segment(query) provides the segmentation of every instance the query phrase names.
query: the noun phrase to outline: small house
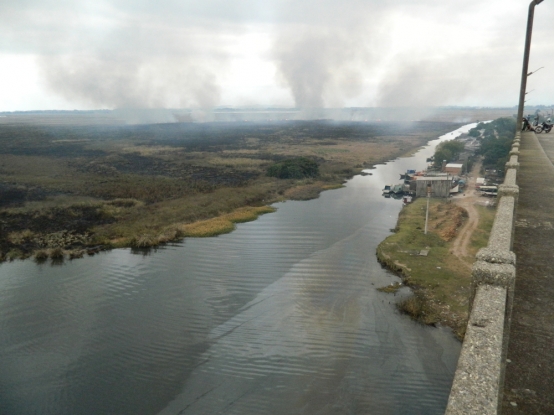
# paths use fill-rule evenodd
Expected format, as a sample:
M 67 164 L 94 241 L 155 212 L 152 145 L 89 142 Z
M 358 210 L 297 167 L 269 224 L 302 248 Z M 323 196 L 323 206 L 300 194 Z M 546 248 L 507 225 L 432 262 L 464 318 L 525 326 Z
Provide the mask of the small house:
M 447 163 L 444 168 L 444 172 L 454 175 L 460 176 L 462 171 L 463 165 L 464 164 L 451 163 Z
M 452 187 L 452 176 L 424 176 L 420 177 L 416 177 L 415 184 L 416 182 L 416 197 L 427 197 L 428 187 L 429 187 L 431 197 L 447 197 L 450 195 L 450 191 Z

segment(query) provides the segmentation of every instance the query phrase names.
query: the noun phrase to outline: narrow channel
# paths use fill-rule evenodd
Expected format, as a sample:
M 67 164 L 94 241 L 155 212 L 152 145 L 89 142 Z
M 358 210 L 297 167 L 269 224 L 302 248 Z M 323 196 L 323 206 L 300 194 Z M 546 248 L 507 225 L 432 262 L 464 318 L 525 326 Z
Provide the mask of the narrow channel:
M 238 225 L 235 232 L 213 238 L 189 239 L 146 254 L 120 249 L 56 265 L 19 261 L 0 264 L 0 413 L 14 415 L 36 413 L 46 415 L 100 414 L 143 415 L 212 414 L 443 414 L 461 345 L 447 329 L 422 326 L 396 311 L 396 296 L 375 290 L 398 279 L 377 263 L 374 250 L 396 224 L 402 201 L 381 197 L 383 184 L 399 182 L 399 174 L 409 169 L 422 169 L 438 142 L 453 138 L 476 125 L 471 123 L 430 143 L 414 155 L 383 164 L 349 180 L 344 188 L 322 193 L 319 199 L 302 202 L 289 201 L 276 204 L 277 212 L 260 217 L 257 221 Z

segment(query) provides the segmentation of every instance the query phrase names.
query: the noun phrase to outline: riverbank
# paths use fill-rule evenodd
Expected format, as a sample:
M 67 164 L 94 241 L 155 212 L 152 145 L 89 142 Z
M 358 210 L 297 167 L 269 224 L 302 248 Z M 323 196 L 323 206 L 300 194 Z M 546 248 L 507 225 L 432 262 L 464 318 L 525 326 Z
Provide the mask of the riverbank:
M 288 199 L 305 200 L 317 197 L 321 191 L 338 187 L 348 178 L 373 165 L 391 160 L 425 145 L 428 141 L 456 127 L 455 123 L 339 123 L 322 121 L 299 122 L 174 124 L 141 126 L 70 126 L 2 125 L 0 129 L 0 261 L 37 256 L 40 260 L 78 257 L 114 247 L 130 247 L 146 249 L 189 236 L 211 236 L 232 230 L 237 221 L 254 220 L 260 212 L 266 213 L 268 204 Z M 317 177 L 297 180 L 269 177 L 265 174 L 270 165 L 292 157 L 305 157 L 317 162 L 320 171 Z
M 424 147 L 414 156 L 377 165 L 365 175 L 355 175 L 342 189 L 323 193 L 314 201 L 277 203 L 278 211 L 260 217 L 228 234 L 212 238 L 191 238 L 147 252 L 133 249 L 116 249 L 80 260 L 65 260 L 63 266 L 37 265 L 31 260 L 0 264 L 2 287 L 3 367 L 9 367 L 4 384 L 6 413 L 16 407 L 30 414 L 38 408 L 49 408 L 52 413 L 111 413 L 137 414 L 149 407 L 160 413 L 213 413 L 233 411 L 237 413 L 271 415 L 333 411 L 385 414 L 406 412 L 406 408 L 418 408 L 422 414 L 443 414 L 461 344 L 447 331 L 415 324 L 397 311 L 393 300 L 374 288 L 388 284 L 392 278 L 372 254 L 396 223 L 402 201 L 382 196 L 383 183 L 393 183 L 402 171 L 424 165 L 438 142 L 452 137 L 450 133 Z M 51 376 L 20 376 L 25 367 L 37 367 Z M 121 383 L 121 372 L 130 380 Z M 53 359 L 52 344 L 59 353 Z
M 463 339 L 468 315 L 468 299 L 471 280 L 471 262 L 476 252 L 486 244 L 494 216 L 494 210 L 483 206 L 474 206 L 479 213 L 478 224 L 468 239 L 467 256 L 463 257 L 455 255 L 453 248 L 460 231 L 468 219 L 468 211 L 451 200 L 447 202 L 442 199 L 430 199 L 428 233 L 424 233 L 427 198 L 418 198 L 411 204 L 404 207 L 399 215 L 395 233 L 386 238 L 377 248 L 377 256 L 380 263 L 402 278 L 403 285 L 384 287 L 383 291 L 393 292 L 405 285 L 412 289 L 413 295 L 398 304 L 399 309 L 422 323 L 432 325 L 444 325 L 452 328 L 458 338 Z

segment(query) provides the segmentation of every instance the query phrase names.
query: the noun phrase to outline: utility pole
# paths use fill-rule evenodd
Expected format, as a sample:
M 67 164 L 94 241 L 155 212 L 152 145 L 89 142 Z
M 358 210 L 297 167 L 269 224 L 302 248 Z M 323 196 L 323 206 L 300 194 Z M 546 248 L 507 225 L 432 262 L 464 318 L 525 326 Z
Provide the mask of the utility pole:
M 529 7 L 526 36 L 524 54 L 522 73 L 521 81 L 519 102 L 516 126 L 516 135 L 518 135 L 521 129 L 524 107 L 527 77 L 534 72 L 528 73 L 528 67 L 530 51 L 532 32 L 534 13 L 534 8 L 544 0 L 532 0 Z
M 431 185 L 429 182 L 427 185 L 427 207 L 426 211 L 425 228 L 424 233 L 426 236 L 427 232 L 428 225 L 429 207 L 429 203 L 431 191 Z

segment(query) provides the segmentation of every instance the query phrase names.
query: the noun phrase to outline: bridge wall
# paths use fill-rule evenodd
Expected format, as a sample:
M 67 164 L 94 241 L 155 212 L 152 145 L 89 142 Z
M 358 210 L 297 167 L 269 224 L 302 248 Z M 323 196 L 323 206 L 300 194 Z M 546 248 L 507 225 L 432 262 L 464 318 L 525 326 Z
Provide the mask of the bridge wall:
M 504 183 L 499 187 L 497 211 L 487 246 L 479 251 L 472 272 L 472 283 L 470 297 L 470 313 L 466 332 L 445 415 L 495 415 L 499 413 L 502 400 L 505 366 L 515 282 L 515 255 L 512 251 L 515 225 L 515 220 L 519 189 L 516 183 L 518 167 L 519 149 L 521 136 L 518 132 L 512 144 L 509 161 L 506 165 L 506 172 Z

